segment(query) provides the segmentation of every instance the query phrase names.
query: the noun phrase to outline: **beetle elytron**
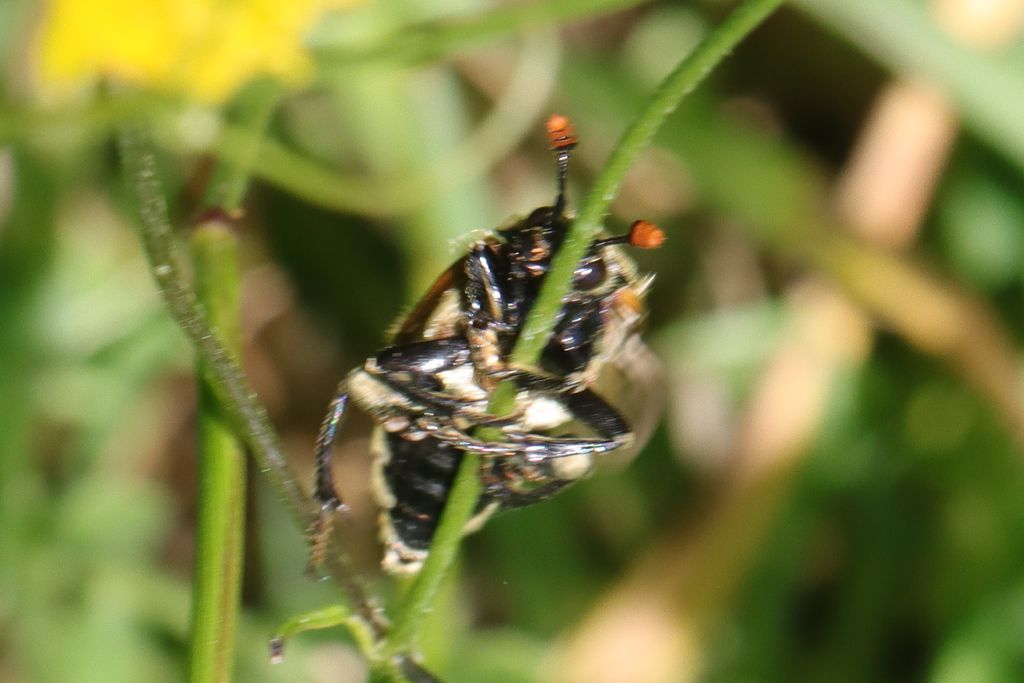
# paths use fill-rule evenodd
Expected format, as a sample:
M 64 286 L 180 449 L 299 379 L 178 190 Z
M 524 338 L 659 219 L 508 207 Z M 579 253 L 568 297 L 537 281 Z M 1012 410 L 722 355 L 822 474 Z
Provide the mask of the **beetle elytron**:
M 342 380 L 317 440 L 315 496 L 321 507 L 321 522 L 343 507 L 331 475 L 331 446 L 350 397 L 373 417 L 374 489 L 381 511 L 381 537 L 385 546 L 384 569 L 396 573 L 413 573 L 422 565 L 464 452 L 480 453 L 482 494 L 475 520 L 480 521 L 494 509 L 519 507 L 546 499 L 592 470 L 592 456 L 638 446 L 647 436 L 598 393 L 608 377 L 616 376 L 620 387 L 641 399 L 657 374 L 656 363 L 637 335 L 645 314 L 643 301 L 653 277 L 641 276 L 619 245 L 652 248 L 662 244 L 662 231 L 646 221 L 636 221 L 627 235 L 595 240 L 576 270 L 572 292 L 564 299 L 555 330 L 542 354 L 539 371 L 511 366 L 507 361 L 554 255 L 560 249 L 571 220 L 565 213 L 567 164 L 577 141 L 567 118 L 552 115 L 546 130 L 557 161 L 557 193 L 554 205 L 535 209 L 530 215 L 473 241 L 466 254 L 440 275 L 420 301 L 394 327 L 389 345 Z M 496 385 L 511 380 L 517 389 L 514 413 L 504 418 L 487 415 L 488 401 Z M 485 442 L 471 433 L 479 425 L 500 428 L 502 438 Z M 650 410 L 636 420 L 652 424 Z

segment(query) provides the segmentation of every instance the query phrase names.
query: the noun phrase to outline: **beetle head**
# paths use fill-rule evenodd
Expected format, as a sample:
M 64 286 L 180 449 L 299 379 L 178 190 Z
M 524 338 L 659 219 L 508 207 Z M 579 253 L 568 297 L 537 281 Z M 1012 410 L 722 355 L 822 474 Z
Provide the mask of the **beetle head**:
M 530 276 L 539 277 L 546 273 L 551 260 L 562 244 L 571 221 L 564 215 L 567 202 L 566 184 L 571 153 L 578 141 L 572 123 L 567 117 L 555 114 L 547 120 L 546 129 L 550 149 L 555 154 L 557 190 L 554 205 L 537 208 L 524 220 L 502 232 L 515 253 L 520 255 L 525 272 Z M 594 240 L 576 271 L 576 288 L 585 291 L 598 286 L 604 280 L 605 270 L 601 252 L 606 246 L 619 245 L 641 248 L 656 248 L 664 241 L 664 233 L 651 222 L 639 220 L 634 222 L 628 234 Z

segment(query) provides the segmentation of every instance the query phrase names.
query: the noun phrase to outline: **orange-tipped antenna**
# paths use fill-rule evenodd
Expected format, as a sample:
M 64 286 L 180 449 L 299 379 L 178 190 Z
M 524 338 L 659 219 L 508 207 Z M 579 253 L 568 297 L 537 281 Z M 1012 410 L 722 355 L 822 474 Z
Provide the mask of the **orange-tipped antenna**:
M 643 249 L 651 249 L 660 247 L 665 239 L 665 234 L 659 227 L 650 221 L 642 220 L 637 220 L 632 223 L 628 234 L 597 240 L 593 244 L 594 249 L 612 245 L 627 245 Z
M 565 116 L 554 114 L 546 121 L 546 129 L 550 148 L 556 153 L 557 169 L 557 194 L 554 208 L 557 215 L 562 213 L 566 204 L 566 194 L 565 190 L 570 153 L 577 143 L 577 139 L 574 133 L 574 128 L 570 120 Z
M 665 239 L 664 231 L 652 222 L 644 220 L 637 220 L 632 223 L 628 237 L 630 245 L 642 249 L 652 249 L 660 247 L 663 243 Z
M 552 114 L 546 122 L 546 128 L 551 149 L 555 151 L 570 150 L 578 143 L 577 139 L 574 133 L 574 128 L 572 123 L 567 117 L 557 114 Z

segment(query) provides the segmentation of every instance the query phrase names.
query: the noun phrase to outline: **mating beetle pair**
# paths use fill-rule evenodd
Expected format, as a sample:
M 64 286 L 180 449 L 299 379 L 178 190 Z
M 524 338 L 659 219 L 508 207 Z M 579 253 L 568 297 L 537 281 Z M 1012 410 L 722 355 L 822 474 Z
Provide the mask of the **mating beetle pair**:
M 557 195 L 554 203 L 474 241 L 467 252 L 437 278 L 424 297 L 396 325 L 389 345 L 343 379 L 321 428 L 316 449 L 316 495 L 323 521 L 342 507 L 331 473 L 331 447 L 350 398 L 373 417 L 374 491 L 381 510 L 381 537 L 385 546 L 384 569 L 394 573 L 413 573 L 423 564 L 464 452 L 480 453 L 482 492 L 474 522 L 481 523 L 494 509 L 520 507 L 544 500 L 591 471 L 594 456 L 640 446 L 650 427 L 637 428 L 602 396 L 605 383 L 615 382 L 637 414 L 633 421 L 649 425 L 658 411 L 648 410 L 658 365 L 638 336 L 645 315 L 644 298 L 654 278 L 640 275 L 620 246 L 654 248 L 664 240 L 660 230 L 646 221 L 636 221 L 626 235 L 595 240 L 576 269 L 573 289 L 564 301 L 537 370 L 510 366 L 508 359 L 553 258 L 562 245 L 571 220 L 566 214 L 566 182 L 570 153 L 577 141 L 566 118 L 552 115 L 547 124 L 548 139 L 557 161 Z M 514 413 L 499 418 L 488 414 L 488 402 L 497 384 L 509 380 L 517 389 Z M 498 428 L 501 438 L 484 442 L 471 432 L 481 426 Z

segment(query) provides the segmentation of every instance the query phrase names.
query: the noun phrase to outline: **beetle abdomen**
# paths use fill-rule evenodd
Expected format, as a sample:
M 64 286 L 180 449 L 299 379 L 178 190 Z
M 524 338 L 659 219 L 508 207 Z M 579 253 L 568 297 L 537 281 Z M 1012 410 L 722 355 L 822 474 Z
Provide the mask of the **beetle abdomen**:
M 378 434 L 382 472 L 381 483 L 386 490 L 378 493 L 383 509 L 382 539 L 386 546 L 385 566 L 390 571 L 415 572 L 426 556 L 463 455 L 461 451 L 429 437 L 416 441 L 406 440 L 395 434 L 382 431 Z

